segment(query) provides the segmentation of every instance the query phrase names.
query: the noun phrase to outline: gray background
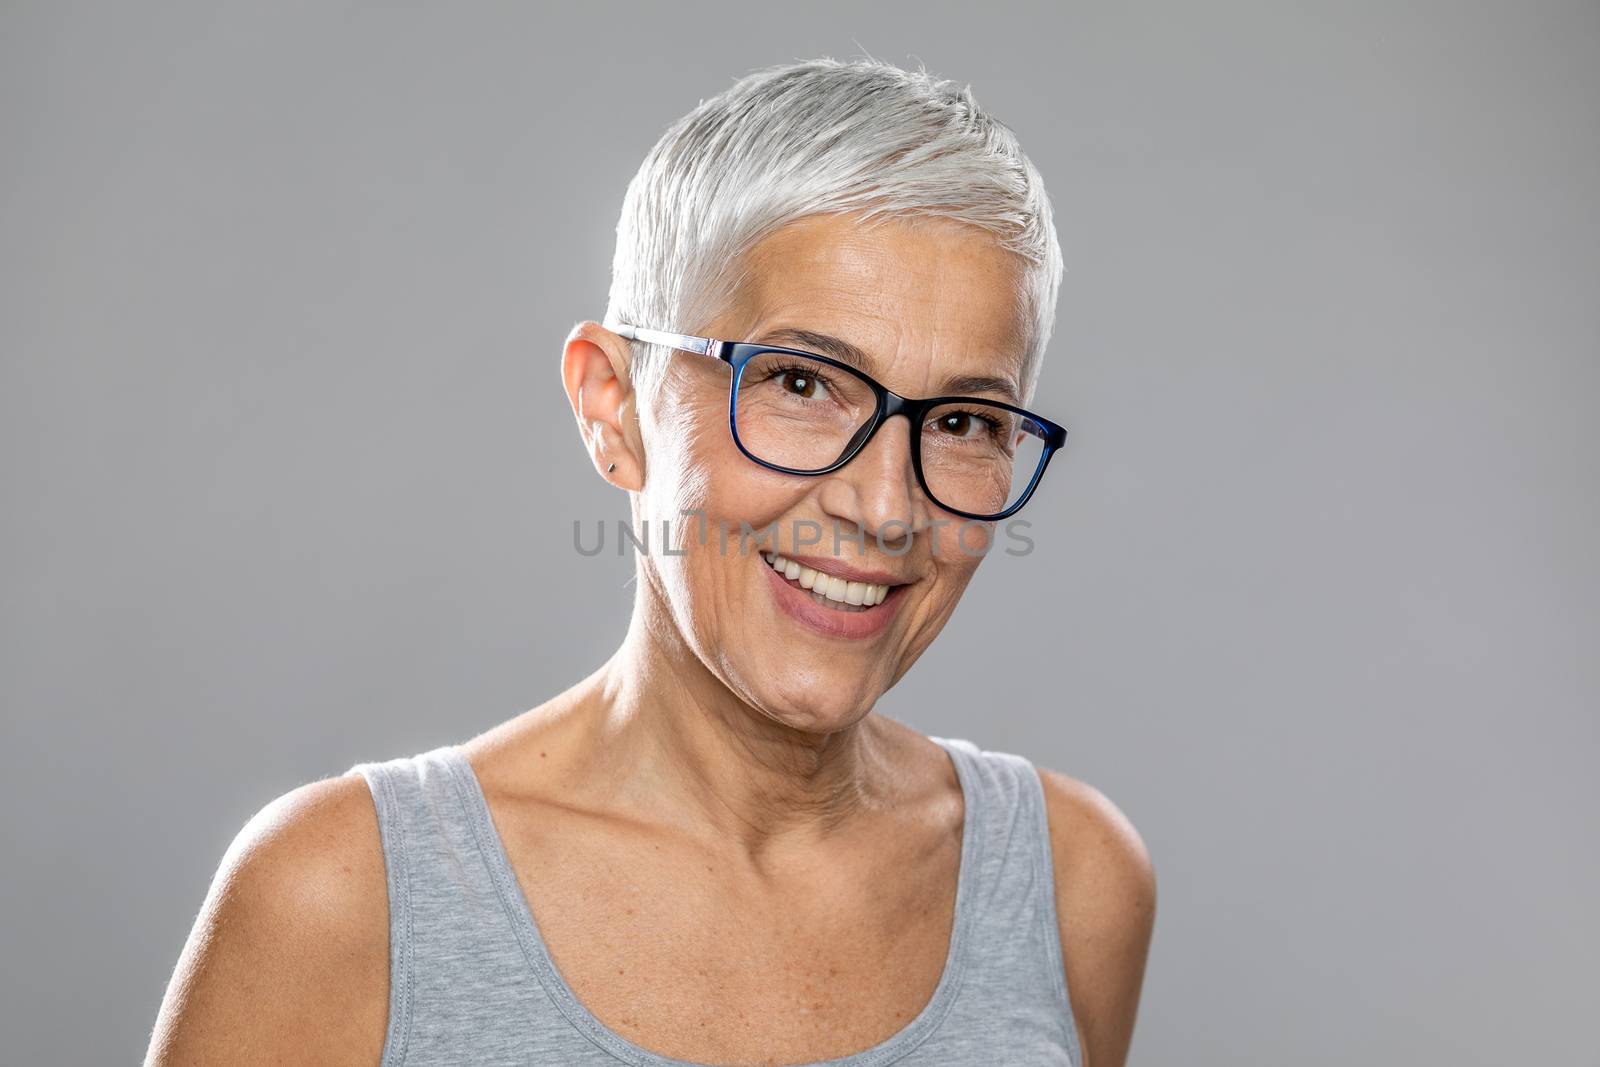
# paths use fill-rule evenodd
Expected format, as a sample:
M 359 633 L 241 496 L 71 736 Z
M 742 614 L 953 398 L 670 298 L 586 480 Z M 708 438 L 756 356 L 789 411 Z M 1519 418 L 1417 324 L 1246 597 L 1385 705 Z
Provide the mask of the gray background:
M 1072 432 L 1029 512 L 1035 554 L 989 560 L 947 631 L 881 708 L 927 732 L 966 736 L 1093 782 L 1130 814 L 1155 856 L 1161 905 L 1131 1062 L 1143 1064 L 1593 1064 L 1600 856 L 1596 775 L 1600 590 L 1596 402 L 1600 395 L 1600 9 L 1594 4 L 727 4 L 548 13 L 539 5 L 6 5 L 0 30 L 0 287 L 4 734 L 1 1029 L 7 1063 L 134 1062 L 141 1054 L 167 979 L 223 849 L 253 811 L 297 783 L 468 736 L 543 700 L 598 665 L 624 633 L 632 560 L 574 554 L 572 523 L 627 514 L 586 463 L 556 372 L 564 331 L 604 308 L 615 213 L 630 173 L 665 124 L 758 64 L 860 51 L 961 79 L 1021 137 L 1052 189 L 1068 268 L 1038 403 Z

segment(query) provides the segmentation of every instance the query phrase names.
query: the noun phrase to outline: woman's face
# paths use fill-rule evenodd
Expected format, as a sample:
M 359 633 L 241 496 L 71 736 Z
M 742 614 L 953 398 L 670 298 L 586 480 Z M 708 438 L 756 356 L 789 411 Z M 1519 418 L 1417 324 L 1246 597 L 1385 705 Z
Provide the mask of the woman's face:
M 636 504 L 657 547 L 665 519 L 683 556 L 653 550 L 641 557 L 685 639 L 722 683 L 769 718 L 808 732 L 828 733 L 858 721 L 911 666 L 944 626 L 993 537 L 993 525 L 964 520 L 934 505 L 916 483 L 906 419 L 890 418 L 848 465 L 828 475 L 804 477 L 764 469 L 739 452 L 729 432 L 727 411 L 731 369 L 720 361 L 675 351 L 655 402 L 639 413 L 646 476 Z M 772 234 L 747 256 L 747 276 L 728 312 L 698 332 L 720 339 L 769 343 L 832 355 L 818 337 L 848 343 L 865 355 L 865 370 L 890 389 L 912 398 L 970 391 L 949 386 L 955 378 L 984 375 L 1017 381 L 1030 325 L 1019 297 L 1020 261 L 980 231 L 944 221 L 864 225 L 842 216 L 814 216 Z M 773 551 L 826 573 L 876 572 L 889 591 L 876 606 L 840 603 L 814 592 L 825 579 L 782 575 L 768 562 Z M 881 592 L 868 587 L 860 591 L 869 603 Z M 765 543 L 740 532 L 769 532 Z

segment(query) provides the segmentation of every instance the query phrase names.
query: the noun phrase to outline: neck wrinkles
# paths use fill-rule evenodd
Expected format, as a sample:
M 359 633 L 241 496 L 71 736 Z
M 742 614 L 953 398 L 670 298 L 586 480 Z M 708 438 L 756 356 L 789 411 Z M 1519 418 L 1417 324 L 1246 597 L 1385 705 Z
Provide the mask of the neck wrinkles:
M 777 722 L 743 700 L 710 672 L 683 640 L 674 619 L 651 581 L 641 581 L 629 630 L 620 648 L 591 678 L 581 705 L 596 765 L 588 769 L 590 780 L 605 782 L 616 800 L 657 820 L 675 811 L 724 840 L 735 840 L 752 856 L 794 845 L 799 849 L 850 823 L 855 817 L 890 805 L 886 741 L 873 715 L 830 735 L 811 735 Z

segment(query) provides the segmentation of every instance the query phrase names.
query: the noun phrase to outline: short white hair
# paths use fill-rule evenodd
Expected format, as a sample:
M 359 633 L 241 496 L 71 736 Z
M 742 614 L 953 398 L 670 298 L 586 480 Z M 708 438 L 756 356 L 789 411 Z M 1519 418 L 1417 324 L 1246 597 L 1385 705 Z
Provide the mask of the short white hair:
M 643 161 L 626 192 L 618 227 L 606 321 L 694 335 L 717 316 L 731 297 L 740 256 L 785 224 L 818 214 L 855 212 L 863 218 L 946 218 L 988 232 L 1025 261 L 1022 299 L 1034 323 L 1019 382 L 1025 404 L 1031 396 L 1053 325 L 1063 262 L 1043 181 L 1011 130 L 978 106 L 970 87 L 872 59 L 844 61 L 824 58 L 758 70 L 701 104 L 668 128 Z M 651 397 L 660 383 L 668 352 L 634 341 L 634 388 Z

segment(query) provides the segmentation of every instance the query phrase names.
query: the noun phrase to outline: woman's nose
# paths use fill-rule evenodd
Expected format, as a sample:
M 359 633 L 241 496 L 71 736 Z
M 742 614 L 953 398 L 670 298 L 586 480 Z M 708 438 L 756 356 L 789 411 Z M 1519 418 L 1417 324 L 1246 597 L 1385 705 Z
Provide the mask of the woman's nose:
M 860 452 L 827 479 L 836 486 L 834 494 L 824 493 L 825 508 L 841 520 L 859 524 L 867 535 L 880 538 L 886 546 L 901 541 L 915 528 L 918 488 L 912 463 L 909 428 L 903 417 L 891 416 L 880 426 Z

